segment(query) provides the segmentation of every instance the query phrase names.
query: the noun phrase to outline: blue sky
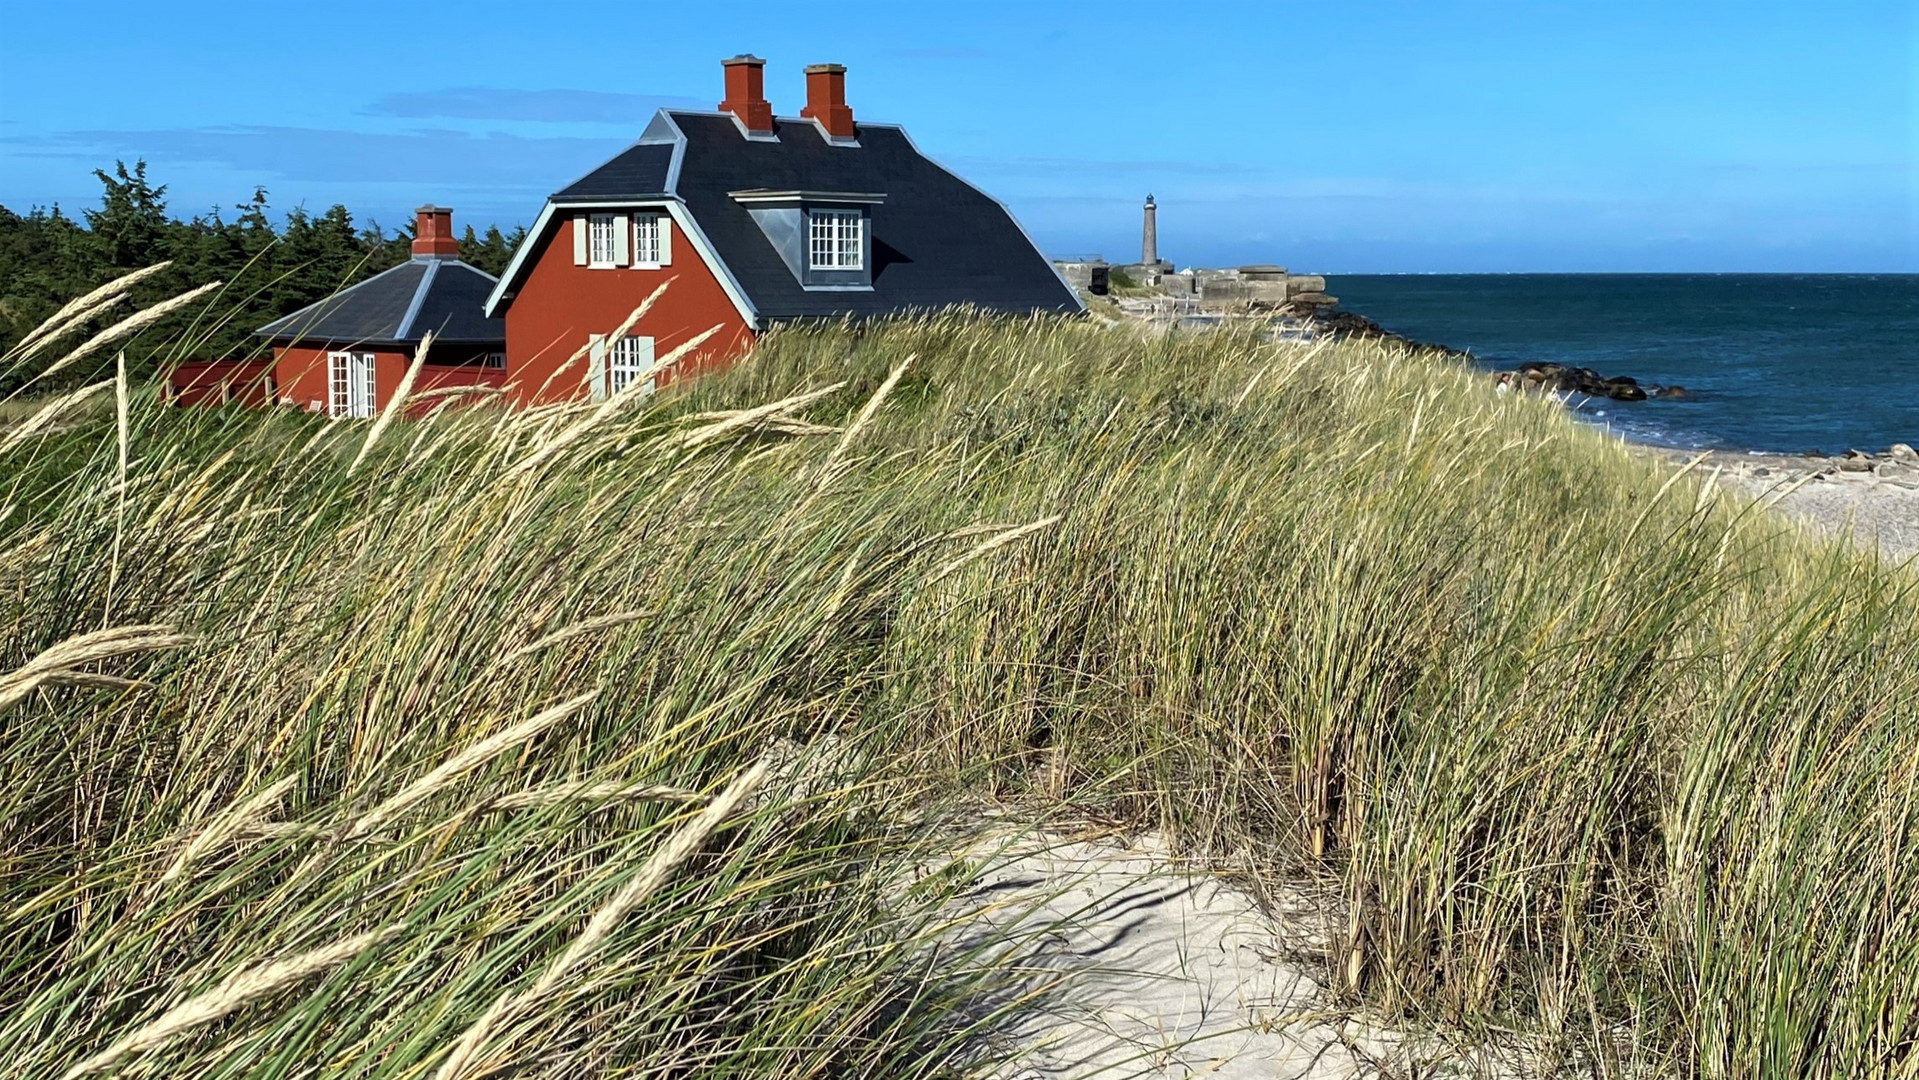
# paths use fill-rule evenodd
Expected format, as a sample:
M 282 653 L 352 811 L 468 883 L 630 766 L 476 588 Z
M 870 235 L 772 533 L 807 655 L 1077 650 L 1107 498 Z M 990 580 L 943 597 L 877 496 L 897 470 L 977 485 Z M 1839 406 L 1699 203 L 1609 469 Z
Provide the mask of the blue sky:
M 233 205 L 264 185 L 275 207 L 345 205 L 390 227 L 423 200 L 454 205 L 459 222 L 531 222 L 544 196 L 623 147 L 658 105 L 711 108 L 720 96 L 720 58 L 747 50 L 768 58 L 768 95 L 781 115 L 799 110 L 805 63 L 844 62 L 855 116 L 906 124 L 923 149 L 1007 202 L 1047 251 L 1137 258 L 1139 201 L 1150 190 L 1160 199 L 1161 254 L 1181 264 L 1272 262 L 1319 272 L 1739 270 L 1919 272 L 1919 3 L 1587 0 L 1076 3 L 1019 2 L 651 3 L 174 3 L 161 7 L 97 0 L 86 5 L 16 4 L 0 42 L 0 203 L 17 210 L 56 202 L 73 211 L 98 197 L 92 167 L 144 156 L 179 213 Z

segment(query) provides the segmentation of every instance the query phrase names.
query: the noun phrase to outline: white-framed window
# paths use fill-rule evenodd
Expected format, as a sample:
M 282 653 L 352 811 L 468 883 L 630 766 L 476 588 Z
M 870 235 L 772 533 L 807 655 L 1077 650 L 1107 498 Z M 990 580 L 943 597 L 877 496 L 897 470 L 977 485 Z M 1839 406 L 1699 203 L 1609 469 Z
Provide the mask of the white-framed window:
M 375 359 L 373 353 L 355 352 L 330 352 L 328 356 L 329 416 L 336 418 L 368 418 L 373 416 L 377 407 L 374 381 Z
M 809 216 L 809 260 L 811 268 L 817 270 L 863 270 L 862 213 L 856 210 L 812 210 Z
M 654 338 L 650 337 L 628 336 L 613 342 L 608 352 L 608 394 L 617 394 L 633 383 L 644 378 L 643 392 L 650 390 L 652 382 L 651 373 L 655 358 Z
M 638 214 L 633 219 L 633 265 L 637 268 L 657 268 L 665 264 L 662 221 L 663 216 L 656 214 Z
M 591 214 L 588 219 L 588 264 L 593 267 L 611 267 L 617 265 L 618 232 L 615 214 Z
M 482 360 L 482 367 L 494 370 L 504 370 L 506 366 L 506 356 L 504 352 L 490 352 L 483 355 Z

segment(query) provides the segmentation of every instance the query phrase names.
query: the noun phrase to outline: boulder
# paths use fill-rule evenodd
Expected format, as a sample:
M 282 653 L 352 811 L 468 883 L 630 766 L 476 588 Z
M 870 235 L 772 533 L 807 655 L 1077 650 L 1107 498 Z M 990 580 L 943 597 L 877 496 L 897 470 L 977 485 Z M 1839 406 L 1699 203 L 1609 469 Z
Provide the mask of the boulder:
M 1915 451 L 1912 446 L 1902 443 L 1895 443 L 1888 450 L 1889 457 L 1897 461 L 1919 463 L 1919 451 Z
M 1568 367 L 1558 364 L 1532 362 L 1521 366 L 1517 373 L 1523 387 L 1559 393 L 1574 393 L 1623 401 L 1642 401 L 1647 399 L 1648 393 L 1631 376 L 1605 377 L 1588 368 Z

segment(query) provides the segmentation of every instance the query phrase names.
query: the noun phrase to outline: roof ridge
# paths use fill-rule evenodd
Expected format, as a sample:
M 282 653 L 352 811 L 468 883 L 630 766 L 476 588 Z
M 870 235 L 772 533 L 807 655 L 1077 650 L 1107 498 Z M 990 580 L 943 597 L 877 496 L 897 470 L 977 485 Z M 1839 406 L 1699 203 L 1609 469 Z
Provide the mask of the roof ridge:
M 425 271 L 416 287 L 408 307 L 399 322 L 393 335 L 396 340 L 404 340 L 408 338 L 414 322 L 430 291 L 439 267 L 439 259 L 426 262 Z
M 661 108 L 658 112 L 673 116 L 692 116 L 704 118 L 733 118 L 733 114 L 725 110 L 713 110 L 670 108 Z M 783 122 L 810 127 L 815 125 L 813 118 L 796 115 L 783 115 L 776 113 L 772 117 L 775 122 Z M 904 130 L 904 124 L 900 122 L 861 119 L 856 122 L 858 126 Z M 642 145 L 636 141 L 633 145 Z

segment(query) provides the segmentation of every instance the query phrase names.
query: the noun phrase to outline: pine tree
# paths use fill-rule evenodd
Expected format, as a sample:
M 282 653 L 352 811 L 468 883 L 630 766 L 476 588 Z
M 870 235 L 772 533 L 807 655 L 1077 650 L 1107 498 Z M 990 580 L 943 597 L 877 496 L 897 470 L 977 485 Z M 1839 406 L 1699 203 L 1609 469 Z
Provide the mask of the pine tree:
M 147 179 L 147 162 L 139 160 L 130 172 L 122 161 L 116 161 L 114 176 L 100 169 L 94 173 L 104 186 L 101 209 L 85 211 L 88 228 L 108 267 L 127 270 L 148 266 L 164 257 L 163 239 L 172 223 L 166 214 L 165 185 L 154 188 Z
M 524 235 L 523 227 L 517 230 L 514 239 L 510 240 L 495 226 L 490 226 L 482 238 L 477 235 L 473 227 L 468 225 L 460 242 L 460 259 L 496 277 L 503 274 L 520 237 Z
M 99 208 L 83 211 L 84 227 L 56 206 L 20 214 L 0 206 L 0 352 L 68 300 L 122 273 L 168 259 L 174 266 L 137 289 L 133 301 L 143 306 L 215 279 L 227 283 L 211 310 L 192 309 L 150 328 L 127 354 L 144 362 L 156 352 L 144 345 L 173 340 L 167 352 L 204 358 L 234 357 L 258 353 L 262 345 L 251 331 L 410 257 L 411 228 L 389 235 L 371 220 L 359 227 L 345 206 L 336 205 L 316 217 L 296 207 L 277 229 L 265 189 L 257 186 L 229 221 L 218 207 L 184 221 L 169 216 L 164 185 L 154 183 L 142 159 L 130 168 L 122 161 L 94 173 L 103 186 Z M 524 227 L 505 235 L 495 226 L 478 235 L 470 226 L 461 239 L 461 257 L 490 273 L 500 274 L 525 236 Z M 0 374 L 0 395 L 16 387 L 29 373 Z M 73 380 L 95 376 L 92 370 L 67 372 Z

